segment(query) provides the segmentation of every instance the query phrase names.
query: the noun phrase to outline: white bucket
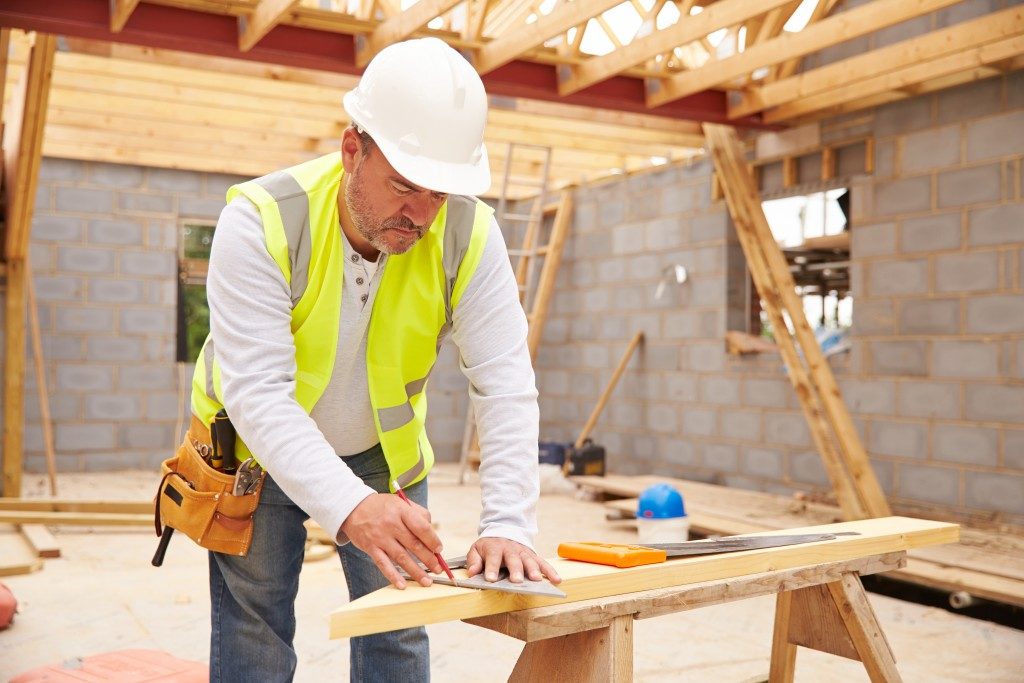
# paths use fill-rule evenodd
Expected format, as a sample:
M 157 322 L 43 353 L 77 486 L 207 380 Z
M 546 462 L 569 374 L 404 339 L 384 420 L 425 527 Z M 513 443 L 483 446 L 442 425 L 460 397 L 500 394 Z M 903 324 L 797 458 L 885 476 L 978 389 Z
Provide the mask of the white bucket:
M 651 518 L 637 517 L 637 527 L 640 544 L 651 543 L 675 543 L 687 541 L 690 523 L 687 516 L 667 518 Z

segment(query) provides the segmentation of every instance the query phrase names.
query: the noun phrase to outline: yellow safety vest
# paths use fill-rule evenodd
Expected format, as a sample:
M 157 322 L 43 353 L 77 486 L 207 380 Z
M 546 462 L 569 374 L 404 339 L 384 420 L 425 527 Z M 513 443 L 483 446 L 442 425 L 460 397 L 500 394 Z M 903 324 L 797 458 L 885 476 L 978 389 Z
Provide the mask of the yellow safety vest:
M 492 209 L 476 198 L 450 195 L 425 235 L 407 253 L 387 256 L 369 323 L 366 357 L 369 392 L 379 439 L 392 476 L 403 488 L 422 479 L 433 465 L 434 455 L 424 428 L 427 410 L 425 387 L 442 341 L 451 329 L 453 312 L 480 261 L 489 230 Z M 227 194 L 228 203 L 240 194 L 252 201 L 261 214 L 267 248 L 291 288 L 291 327 L 296 349 L 296 401 L 309 413 L 320 398 L 332 375 L 338 341 L 344 262 L 337 201 L 343 170 L 340 151 L 230 188 Z M 197 360 L 192 385 L 191 403 L 194 414 L 207 426 L 223 405 L 220 371 L 212 338 L 208 336 Z M 240 461 L 252 454 L 239 438 L 235 453 Z

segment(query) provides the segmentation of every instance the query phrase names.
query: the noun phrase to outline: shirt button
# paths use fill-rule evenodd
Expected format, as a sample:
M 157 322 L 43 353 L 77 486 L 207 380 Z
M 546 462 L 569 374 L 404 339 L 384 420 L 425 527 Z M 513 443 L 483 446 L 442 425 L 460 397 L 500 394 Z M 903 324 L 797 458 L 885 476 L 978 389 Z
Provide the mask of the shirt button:
M 356 278 L 356 282 L 358 285 L 362 285 L 364 281 L 362 277 L 358 277 Z
M 359 255 L 357 254 L 352 254 L 351 259 L 353 263 L 357 263 L 360 259 Z
M 368 297 L 368 295 L 364 294 L 360 297 L 362 302 L 364 303 L 367 301 Z

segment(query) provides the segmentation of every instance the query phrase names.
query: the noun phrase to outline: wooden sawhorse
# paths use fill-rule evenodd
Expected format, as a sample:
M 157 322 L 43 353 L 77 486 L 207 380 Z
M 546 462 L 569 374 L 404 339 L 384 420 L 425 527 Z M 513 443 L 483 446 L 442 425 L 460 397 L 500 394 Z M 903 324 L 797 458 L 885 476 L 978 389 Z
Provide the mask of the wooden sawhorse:
M 771 572 L 511 612 L 469 619 L 465 621 L 527 642 L 509 680 L 515 682 L 538 681 L 624 683 L 633 680 L 633 620 L 673 613 L 773 593 L 778 593 L 769 676 L 770 683 L 792 683 L 798 645 L 862 661 L 873 683 L 901 681 L 892 652 L 858 577 L 901 568 L 906 565 L 906 554 L 902 551 Z

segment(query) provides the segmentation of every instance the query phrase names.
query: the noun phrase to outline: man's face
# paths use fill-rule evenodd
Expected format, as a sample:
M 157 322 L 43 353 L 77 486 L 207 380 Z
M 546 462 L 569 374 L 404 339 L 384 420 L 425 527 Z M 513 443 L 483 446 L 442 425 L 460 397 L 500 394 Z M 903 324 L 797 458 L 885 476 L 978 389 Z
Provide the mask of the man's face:
M 360 149 L 353 171 L 348 174 L 345 186 L 345 200 L 352 222 L 356 229 L 373 248 L 385 254 L 400 254 L 406 252 L 424 235 L 436 216 L 447 195 L 430 191 L 412 184 L 397 173 L 376 146 L 371 146 L 365 151 Z

